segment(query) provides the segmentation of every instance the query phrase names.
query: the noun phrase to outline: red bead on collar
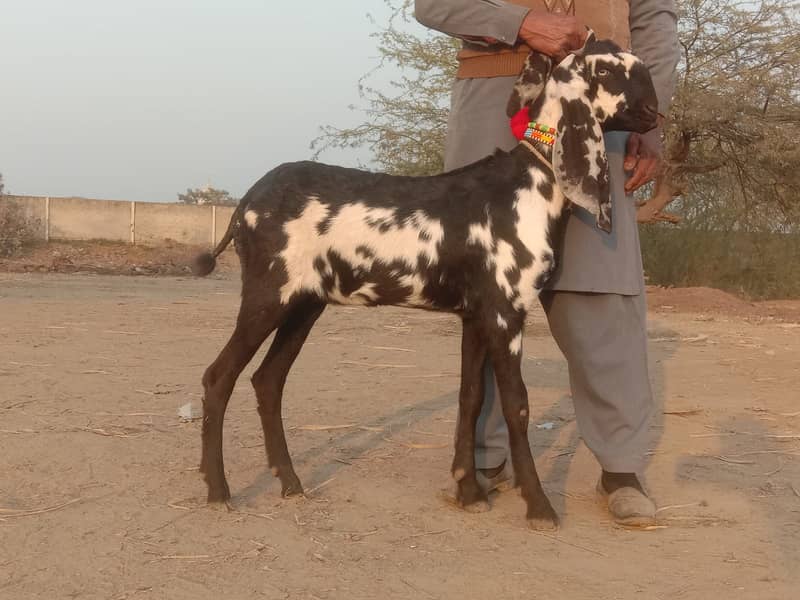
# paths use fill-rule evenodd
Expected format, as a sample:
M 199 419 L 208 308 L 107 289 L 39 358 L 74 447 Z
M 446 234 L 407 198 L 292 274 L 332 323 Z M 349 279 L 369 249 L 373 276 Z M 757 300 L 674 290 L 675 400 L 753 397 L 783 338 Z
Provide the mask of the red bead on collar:
M 511 130 L 516 139 L 521 140 L 525 138 L 525 132 L 527 131 L 530 120 L 529 111 L 528 107 L 524 107 L 516 113 L 510 120 L 510 124 Z
M 553 146 L 555 142 L 557 133 L 556 129 L 530 120 L 529 109 L 525 106 L 510 119 L 510 124 L 511 130 L 516 139 L 521 140 L 525 139 L 538 141 L 548 146 Z

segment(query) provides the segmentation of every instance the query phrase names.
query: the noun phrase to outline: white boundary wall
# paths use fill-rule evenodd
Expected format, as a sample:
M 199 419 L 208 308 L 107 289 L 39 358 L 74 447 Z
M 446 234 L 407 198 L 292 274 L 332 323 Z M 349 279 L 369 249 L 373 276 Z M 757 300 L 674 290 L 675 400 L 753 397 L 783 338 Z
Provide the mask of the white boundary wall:
M 20 196 L 5 195 L 0 197 L 0 202 L 9 202 L 20 206 L 34 227 L 40 240 L 105 240 L 155 245 L 169 241 L 192 245 L 215 245 L 224 234 L 234 210 L 232 206 L 197 206 L 174 203 L 158 203 L 77 198 Z

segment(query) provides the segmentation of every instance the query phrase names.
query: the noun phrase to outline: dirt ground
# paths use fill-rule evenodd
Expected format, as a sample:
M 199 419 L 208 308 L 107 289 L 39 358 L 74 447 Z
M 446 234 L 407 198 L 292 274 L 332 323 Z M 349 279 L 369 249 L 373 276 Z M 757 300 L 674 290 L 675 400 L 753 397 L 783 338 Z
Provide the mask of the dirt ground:
M 532 406 L 530 438 L 541 476 L 563 522 L 556 536 L 526 530 L 523 502 L 514 491 L 495 497 L 489 514 L 468 515 L 444 505 L 435 495 L 448 478 L 458 381 L 459 326 L 454 317 L 395 309 L 329 308 L 315 328 L 288 381 L 283 408 L 290 451 L 308 493 L 305 499 L 280 500 L 280 487 L 268 472 L 249 378 L 264 350 L 240 379 L 228 411 L 225 432 L 226 467 L 233 495 L 231 512 L 204 507 L 205 487 L 198 473 L 200 422 L 180 420 L 179 407 L 200 404 L 200 376 L 231 333 L 238 304 L 236 273 L 224 269 L 211 279 L 22 273 L 0 275 L 0 598 L 194 599 L 485 598 L 622 599 L 795 598 L 800 580 L 800 362 L 800 302 L 751 304 L 712 290 L 651 290 L 650 365 L 657 405 L 646 483 L 660 507 L 658 528 L 631 531 L 613 525 L 593 495 L 599 469 L 576 431 L 565 366 L 540 313 L 532 314 L 524 346 L 524 372 Z
M 202 249 L 177 243 L 168 243 L 154 247 L 102 241 L 74 242 L 53 241 L 49 243 L 39 243 L 24 249 L 22 253 L 10 258 L 0 257 L 0 272 L 33 273 L 105 274 L 109 275 L 189 275 L 191 271 L 190 266 L 192 258 Z M 221 259 L 221 270 L 230 271 L 237 269 L 238 262 L 233 252 L 226 252 Z

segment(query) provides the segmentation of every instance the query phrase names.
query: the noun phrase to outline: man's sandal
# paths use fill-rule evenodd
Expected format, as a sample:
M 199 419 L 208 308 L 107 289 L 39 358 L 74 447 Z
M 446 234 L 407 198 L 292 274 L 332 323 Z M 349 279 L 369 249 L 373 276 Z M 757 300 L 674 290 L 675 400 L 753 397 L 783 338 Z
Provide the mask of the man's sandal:
M 652 500 L 639 490 L 629 486 L 621 487 L 609 494 L 603 486 L 601 477 L 597 484 L 597 491 L 598 497 L 607 507 L 615 523 L 625 526 L 636 527 L 650 526 L 656 524 L 656 505 Z

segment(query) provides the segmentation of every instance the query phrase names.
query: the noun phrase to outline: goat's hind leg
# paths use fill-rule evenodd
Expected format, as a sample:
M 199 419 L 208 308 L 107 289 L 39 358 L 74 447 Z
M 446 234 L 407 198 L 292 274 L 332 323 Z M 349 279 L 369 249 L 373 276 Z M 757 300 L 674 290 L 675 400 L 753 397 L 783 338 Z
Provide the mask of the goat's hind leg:
M 484 361 L 487 353 L 484 335 L 479 322 L 470 318 L 463 318 L 461 368 L 461 379 L 459 397 L 459 416 L 456 431 L 454 459 L 451 472 L 457 486 L 456 501 L 464 509 L 471 512 L 483 512 L 489 509 L 487 493 L 479 485 L 476 478 L 475 451 L 475 431 L 482 404 Z
M 497 328 L 497 335 L 490 337 L 489 350 L 500 393 L 503 411 L 508 430 L 511 455 L 516 480 L 526 504 L 526 518 L 531 529 L 542 530 L 552 530 L 558 527 L 558 518 L 541 485 L 531 452 L 527 435 L 529 419 L 529 406 L 527 392 L 521 373 L 521 349 L 524 315 L 514 314 L 506 317 L 507 329 Z
M 222 447 L 223 422 L 226 409 L 237 378 L 264 341 L 274 329 L 276 324 L 280 321 L 282 309 L 278 307 L 255 306 L 243 300 L 237 320 L 237 325 L 231 337 L 217 358 L 206 370 L 202 379 L 204 389 L 202 433 L 202 456 L 200 470 L 208 486 L 208 502 L 226 502 L 230 497 L 230 491 L 225 477 Z
M 325 308 L 325 304 L 313 300 L 301 303 L 294 307 L 280 326 L 270 348 L 261 365 L 251 378 L 255 389 L 262 426 L 268 463 L 274 475 L 280 479 L 282 487 L 281 493 L 283 497 L 303 494 L 303 489 L 301 483 L 295 472 L 288 452 L 281 415 L 282 395 L 285 382 L 289 371 L 314 324 Z

